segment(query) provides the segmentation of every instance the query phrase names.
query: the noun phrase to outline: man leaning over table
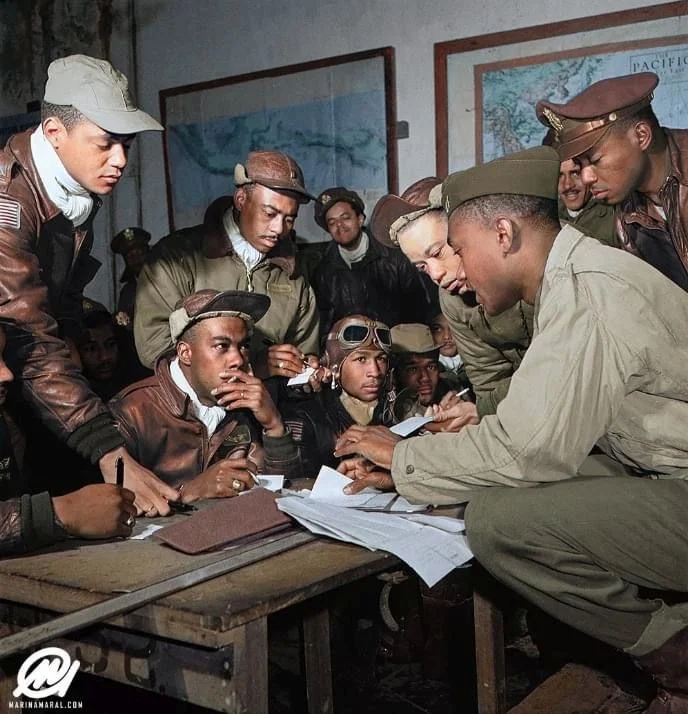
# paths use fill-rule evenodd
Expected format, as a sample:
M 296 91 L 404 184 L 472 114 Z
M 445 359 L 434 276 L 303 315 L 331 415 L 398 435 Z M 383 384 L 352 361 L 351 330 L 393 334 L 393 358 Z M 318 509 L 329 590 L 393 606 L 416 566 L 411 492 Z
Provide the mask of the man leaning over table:
M 456 434 L 441 434 L 391 443 L 388 434 L 355 426 L 340 438 L 336 453 L 361 455 L 339 467 L 357 479 L 353 491 L 368 485 L 394 487 L 413 501 L 439 503 L 469 501 L 465 517 L 469 543 L 477 559 L 498 579 L 554 617 L 629 654 L 657 683 L 659 692 L 648 712 L 688 712 L 688 605 L 640 597 L 639 585 L 654 590 L 688 592 L 688 520 L 685 516 L 688 499 L 688 297 L 678 286 L 637 258 L 586 237 L 570 226 L 559 227 L 556 204 L 559 157 L 551 148 L 542 147 L 515 154 L 450 176 L 442 186 L 442 202 L 449 216 L 449 243 L 462 259 L 467 280 L 488 314 L 496 314 L 522 299 L 534 306 L 534 339 L 496 412 Z M 577 477 L 577 469 L 595 444 L 630 471 L 628 476 Z M 373 470 L 360 456 L 391 472 Z
M 153 515 L 170 511 L 167 501 L 177 498 L 177 493 L 131 459 L 104 403 L 92 392 L 77 363 L 76 349 L 69 347 L 80 327 L 82 290 L 96 272 L 98 264 L 90 255 L 93 240 L 92 221 L 101 202 L 99 195 L 109 195 L 123 175 L 130 145 L 138 132 L 163 130 L 159 123 L 136 106 L 129 92 L 127 78 L 105 61 L 79 54 L 52 61 L 49 67 L 39 127 L 11 136 L 0 155 L 0 319 L 6 323 L 7 361 L 16 378 L 7 401 L 8 411 L 30 410 L 32 419 L 39 418 L 68 446 L 99 467 L 106 481 L 115 482 L 115 463 L 121 456 L 125 465 L 125 485 L 136 494 L 137 511 Z

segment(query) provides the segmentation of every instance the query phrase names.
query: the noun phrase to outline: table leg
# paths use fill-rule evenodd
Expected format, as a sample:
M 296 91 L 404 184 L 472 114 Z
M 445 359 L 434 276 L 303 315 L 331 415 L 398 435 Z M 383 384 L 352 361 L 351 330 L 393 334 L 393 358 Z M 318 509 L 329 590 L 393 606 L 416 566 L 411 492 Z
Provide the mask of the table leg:
M 302 632 L 304 668 L 306 683 L 307 711 L 311 714 L 330 714 L 334 711 L 333 702 L 329 609 L 326 605 L 315 609 L 309 609 L 305 611 L 302 620 Z
M 268 714 L 268 639 L 267 618 L 263 617 L 248 623 L 241 628 L 243 630 L 241 646 L 237 646 L 236 681 L 237 712 L 244 714 Z
M 503 618 L 501 610 L 481 592 L 474 591 L 474 608 L 478 708 L 479 714 L 504 714 L 506 710 L 505 683 L 505 659 Z

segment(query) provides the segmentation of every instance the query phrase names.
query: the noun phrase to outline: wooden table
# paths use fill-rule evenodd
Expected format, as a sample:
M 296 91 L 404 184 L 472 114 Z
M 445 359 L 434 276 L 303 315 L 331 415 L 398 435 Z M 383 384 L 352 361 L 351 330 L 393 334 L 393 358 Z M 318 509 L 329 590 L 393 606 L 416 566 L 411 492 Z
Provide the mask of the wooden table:
M 307 703 L 311 712 L 333 712 L 327 592 L 399 564 L 392 555 L 320 538 L 307 544 L 169 596 L 100 625 L 53 642 L 81 661 L 81 670 L 224 712 L 258 714 L 268 711 L 267 616 L 284 608 L 299 608 L 303 632 Z M 69 542 L 40 553 L 0 561 L 0 620 L 14 629 L 30 626 L 62 612 L 72 611 L 108 598 L 123 590 L 132 590 L 230 556 L 232 551 L 190 557 L 148 539 L 101 543 Z M 5 678 L 4 696 L 14 688 L 10 670 Z M 137 530 L 151 522 L 144 518 L 137 525 Z M 0 710 L 7 711 L 7 703 L 0 701 Z

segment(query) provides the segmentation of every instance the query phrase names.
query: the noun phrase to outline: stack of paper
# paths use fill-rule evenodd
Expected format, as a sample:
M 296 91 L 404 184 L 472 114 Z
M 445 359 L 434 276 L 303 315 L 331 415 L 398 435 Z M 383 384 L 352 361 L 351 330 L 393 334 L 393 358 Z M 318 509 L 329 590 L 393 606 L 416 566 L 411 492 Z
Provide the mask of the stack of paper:
M 342 493 L 342 488 L 352 480 L 324 466 L 309 497 L 289 496 L 277 500 L 278 507 L 314 533 L 357 544 L 370 549 L 386 550 L 407 563 L 431 587 L 454 569 L 463 565 L 473 557 L 466 540 L 463 520 L 418 513 L 395 512 L 394 505 L 400 497 L 393 493 L 382 493 L 373 489 L 367 489 L 358 495 L 348 496 Z M 403 499 L 410 509 L 417 508 Z

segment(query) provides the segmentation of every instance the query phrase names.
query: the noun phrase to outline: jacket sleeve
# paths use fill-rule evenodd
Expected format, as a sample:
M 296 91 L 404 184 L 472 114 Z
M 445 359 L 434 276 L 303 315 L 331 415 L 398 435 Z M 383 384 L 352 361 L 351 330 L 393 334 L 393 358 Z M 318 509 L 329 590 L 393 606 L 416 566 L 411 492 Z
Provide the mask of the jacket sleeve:
M 168 244 L 173 236 L 164 239 L 154 246 L 137 280 L 135 312 L 134 317 L 134 337 L 139 358 L 143 365 L 152 369 L 157 357 L 172 345 L 169 327 L 169 317 L 179 299 L 195 291 L 195 282 L 192 270 L 188 267 L 188 256 L 184 255 L 182 250 L 172 250 Z
M 441 289 L 440 294 L 440 307 L 449 324 L 460 354 L 464 361 L 466 372 L 476 396 L 476 406 L 480 417 L 495 413 L 498 405 L 505 397 L 509 389 L 511 378 L 515 371 L 512 362 L 498 349 L 488 344 L 478 337 L 469 324 L 469 316 L 471 308 L 467 307 L 459 296 L 453 296 Z
M 416 502 L 453 503 L 468 500 L 470 490 L 490 486 L 532 486 L 572 478 L 596 442 L 606 433 L 625 394 L 628 377 L 641 369 L 641 359 L 628 348 L 615 342 L 602 319 L 571 290 L 570 288 L 553 288 L 538 316 L 539 330 L 512 380 L 509 392 L 494 414 L 483 418 L 479 425 L 466 427 L 458 434 L 439 434 L 405 440 L 395 447 L 392 472 L 398 491 Z
M 290 479 L 298 478 L 303 476 L 303 471 L 299 451 L 295 443 L 289 430 L 287 428 L 287 433 L 280 437 L 272 437 L 263 435 L 262 439 L 264 452 L 264 469 L 266 474 L 281 474 Z
M 302 470 L 301 475 L 310 478 L 316 477 L 323 463 L 324 463 L 317 437 L 316 429 L 309 414 L 303 409 L 294 408 L 294 409 L 287 408 L 282 416 L 286 428 L 290 431 L 293 441 L 298 449 Z
M 0 555 L 12 555 L 26 552 L 50 545 L 66 538 L 66 533 L 56 524 L 51 497 L 46 491 L 35 495 L 24 495 L 20 497 L 0 502 Z
M 41 276 L 41 268 L 35 251 L 37 239 L 41 226 L 38 216 L 22 205 L 18 222 L 19 228 L 10 227 L 4 222 L 0 222 L 0 320 L 7 324 L 7 362 L 20 383 L 23 398 L 30 404 L 39 418 L 56 434 L 83 457 L 95 463 L 106 453 L 123 444 L 104 404 L 91 390 L 80 370 L 72 360 L 64 340 L 59 336 L 56 320 L 49 307 L 48 290 Z M 15 203 L 11 197 L 0 196 L 2 201 L 10 205 Z
M 285 334 L 284 342 L 298 347 L 303 353 L 319 355 L 319 314 L 313 289 L 308 285 L 302 276 L 294 280 L 300 284 L 301 291 L 297 315 Z

